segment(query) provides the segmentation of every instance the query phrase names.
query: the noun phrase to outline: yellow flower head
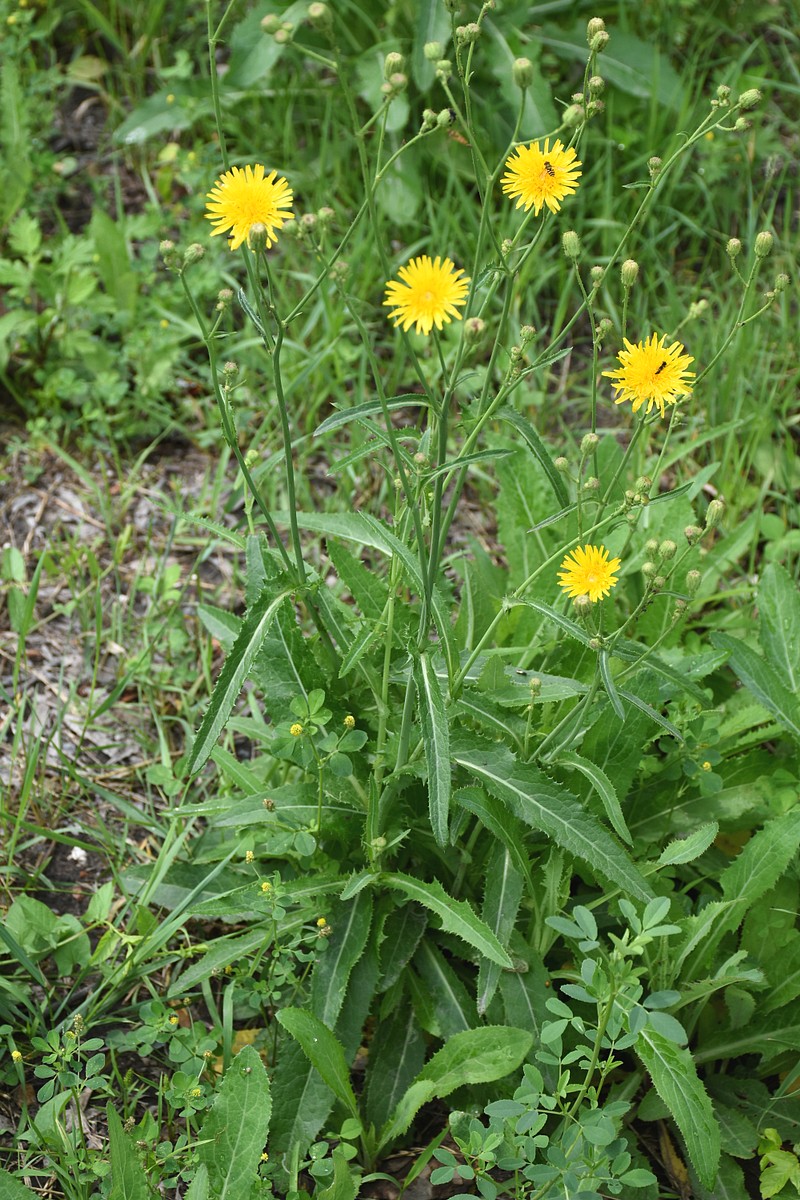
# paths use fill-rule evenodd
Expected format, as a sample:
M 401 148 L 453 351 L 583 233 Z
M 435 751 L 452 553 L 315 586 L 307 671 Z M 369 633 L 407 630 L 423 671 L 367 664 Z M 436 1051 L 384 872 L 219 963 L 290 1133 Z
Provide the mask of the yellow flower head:
M 603 376 L 609 378 L 616 393 L 615 404 L 631 401 L 634 414 L 646 401 L 648 414 L 655 404 L 663 419 L 666 406 L 675 404 L 680 397 L 692 394 L 690 382 L 695 374 L 686 370 L 695 359 L 684 354 L 684 346 L 677 341 L 666 347 L 666 335 L 660 337 L 654 332 L 648 340 L 634 345 L 624 338 L 625 347 L 617 357 L 622 367 L 612 372 L 603 372 Z
M 290 727 L 290 733 L 292 737 L 301 737 L 304 731 L 302 724 L 295 722 Z
M 293 213 L 282 210 L 290 209 L 293 201 L 293 193 L 286 180 L 273 171 L 266 177 L 263 164 L 243 168 L 234 167 L 221 176 L 207 195 L 206 218 L 217 226 L 212 232 L 212 236 L 230 231 L 229 242 L 231 250 L 236 250 L 247 238 L 253 225 L 263 225 L 267 231 L 266 242 L 267 249 L 274 243 L 276 231 L 281 229 L 286 221 L 293 219 Z
M 578 168 L 582 165 L 573 148 L 566 149 L 560 140 L 556 140 L 551 150 L 547 138 L 542 149 L 537 142 L 518 147 L 506 161 L 507 170 L 501 181 L 503 192 L 511 199 L 517 198 L 516 208 L 523 207 L 527 212 L 532 206 L 537 216 L 545 204 L 552 213 L 557 212 L 563 199 L 577 190 L 577 180 L 582 173 Z
M 559 575 L 559 585 L 566 593 L 568 597 L 586 596 L 594 603 L 607 595 L 618 580 L 614 573 L 620 566 L 620 558 L 609 559 L 606 548 L 587 545 L 583 547 L 577 547 L 563 558 Z
M 428 255 L 412 259 L 398 271 L 400 282 L 394 280 L 387 283 L 384 305 L 393 308 L 388 317 L 406 331 L 414 324 L 418 333 L 429 334 L 434 325 L 439 329 L 453 318 L 462 319 L 458 309 L 466 304 L 469 278 L 460 278 L 463 274 L 449 258 L 432 260 Z

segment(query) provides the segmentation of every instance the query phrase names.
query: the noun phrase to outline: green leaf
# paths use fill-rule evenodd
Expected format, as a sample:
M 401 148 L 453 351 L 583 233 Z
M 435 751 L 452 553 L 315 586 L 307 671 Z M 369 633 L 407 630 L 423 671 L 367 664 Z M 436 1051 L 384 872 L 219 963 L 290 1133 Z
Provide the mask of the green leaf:
M 336 903 L 329 908 L 328 919 L 333 931 L 325 953 L 319 956 L 314 967 L 310 992 L 310 1008 L 314 1015 L 330 1029 L 334 1027 L 343 1003 L 351 971 L 361 956 L 367 941 L 372 918 L 372 895 L 369 890 L 359 891 L 353 901 Z
M 481 788 L 473 786 L 459 789 L 453 796 L 457 804 L 477 816 L 481 822 L 508 851 L 517 870 L 525 879 L 528 892 L 533 890 L 529 859 L 524 846 L 525 831 L 521 822 L 517 820 L 499 800 L 488 794 Z
M 449 896 L 437 881 L 424 882 L 400 873 L 385 873 L 380 877 L 386 885 L 401 891 L 437 915 L 444 930 L 456 935 L 487 958 L 508 969 L 514 964 L 493 933 L 466 901 L 458 901 Z
M 279 1039 L 277 1064 L 273 1079 L 274 1114 L 270 1132 L 270 1150 L 282 1155 L 289 1154 L 296 1145 L 302 1155 L 323 1126 L 334 1103 L 334 1096 L 296 1041 L 285 1034 Z
M 616 26 L 608 45 L 603 52 L 602 59 L 605 76 L 614 86 L 636 97 L 657 101 L 660 108 L 678 112 L 685 96 L 682 81 L 665 54 L 661 54 L 656 46 Z M 549 26 L 537 38 L 557 55 L 584 63 L 586 58 L 586 21 L 578 21 L 569 31 Z
M 312 1013 L 296 1008 L 286 1008 L 276 1014 L 277 1020 L 300 1045 L 304 1053 L 326 1085 L 345 1106 L 354 1118 L 359 1119 L 359 1113 L 342 1047 L 333 1033 Z
M 446 47 L 450 40 L 450 20 L 446 7 L 438 0 L 417 0 L 416 9 L 416 24 L 411 62 L 414 81 L 421 92 L 426 92 L 434 81 L 435 71 L 435 63 L 426 59 L 423 46 L 431 42 L 438 42 Z
M 137 1155 L 133 1142 L 124 1132 L 121 1121 L 115 1109 L 109 1103 L 106 1108 L 110 1143 L 111 1169 L 111 1187 L 108 1200 L 150 1200 L 151 1194 L 145 1173 Z
M 726 899 L 747 909 L 769 889 L 775 884 L 793 859 L 800 843 L 800 810 L 793 810 L 768 822 L 749 840 L 736 858 L 720 877 L 720 883 L 723 895 Z
M 503 406 L 494 415 L 496 420 L 503 420 L 514 428 L 531 451 L 543 470 L 561 507 L 566 508 L 570 502 L 568 492 L 562 476 L 556 469 L 550 454 L 538 433 L 528 420 L 511 407 Z
M 403 905 L 388 917 L 385 927 L 385 937 L 380 950 L 381 975 L 379 991 L 386 991 L 398 981 L 404 969 L 413 956 L 427 927 L 428 917 L 418 905 L 408 903 Z
M 219 1087 L 212 1107 L 204 1119 L 198 1138 L 199 1161 L 208 1168 L 210 1190 L 217 1200 L 237 1200 L 248 1193 L 257 1175 L 258 1164 L 266 1143 L 272 1107 L 269 1079 L 259 1054 L 252 1046 L 245 1046 L 232 1061 Z
M 800 741 L 800 718 L 797 700 L 782 681 L 777 671 L 745 643 L 722 633 L 712 633 L 711 638 L 713 646 L 729 651 L 729 664 L 738 677 L 753 694 L 796 739 Z
M 417 694 L 423 743 L 427 766 L 427 781 L 429 801 L 429 817 L 436 842 L 441 847 L 446 846 L 448 839 L 448 821 L 451 786 L 451 773 L 449 727 L 446 709 L 439 682 L 429 655 L 423 651 L 413 663 L 413 676 Z
M 386 1123 L 411 1084 L 422 1068 L 425 1055 L 425 1041 L 412 1005 L 401 1003 L 397 1011 L 377 1024 L 370 1046 L 365 1088 L 366 1114 L 368 1120 L 378 1128 Z
M 566 751 L 560 753 L 553 765 L 571 767 L 584 775 L 591 783 L 601 799 L 610 823 L 621 838 L 629 844 L 632 844 L 632 839 L 627 827 L 615 789 L 609 778 L 599 766 L 575 753 Z
M 703 854 L 713 842 L 718 833 L 719 827 L 717 821 L 712 821 L 701 826 L 687 837 L 673 840 L 664 848 L 657 861 L 660 866 L 675 865 L 693 862 Z
M 209 1194 L 209 1178 L 207 1166 L 203 1163 L 198 1165 L 193 1179 L 186 1191 L 184 1196 L 184 1200 L 208 1200 Z
M 315 438 L 347 425 L 353 421 L 363 421 L 368 429 L 371 423 L 364 419 L 383 413 L 383 406 L 380 400 L 375 399 L 361 404 L 336 411 L 322 422 L 315 430 L 313 436 Z M 425 396 L 417 393 L 408 393 L 387 400 L 386 407 L 389 412 L 414 407 L 429 407 L 429 402 Z
M 638 1035 L 636 1049 L 651 1078 L 657 1092 L 669 1109 L 684 1139 L 690 1159 L 702 1184 L 709 1189 L 713 1187 L 720 1161 L 720 1131 L 712 1109 L 711 1102 L 697 1074 L 691 1053 L 663 1036 L 647 1025 Z
M 432 1057 L 420 1073 L 419 1080 L 433 1082 L 436 1098 L 443 1098 L 458 1088 L 470 1084 L 484 1084 L 503 1078 L 518 1068 L 524 1061 L 533 1043 L 533 1036 L 529 1031 L 506 1026 L 484 1026 L 454 1036 Z
M 31 1190 L 15 1176 L 11 1174 L 4 1168 L 0 1166 L 0 1200 L 37 1200 L 40 1194 Z
M 128 244 L 123 228 L 101 209 L 95 208 L 90 225 L 90 233 L 94 242 L 98 272 L 108 295 L 112 297 L 117 310 L 133 317 L 138 294 L 137 277 L 132 268 Z
M 461 741 L 453 746 L 453 759 L 474 775 L 492 794 L 505 803 L 515 816 L 545 833 L 567 851 L 588 864 L 591 871 L 621 887 L 625 892 L 644 900 L 652 899 L 652 890 L 627 854 L 591 814 L 586 813 L 575 801 L 575 797 L 531 764 L 519 764 L 507 748 L 478 743 L 473 739 Z
M 760 642 L 768 661 L 780 675 L 785 686 L 797 697 L 800 692 L 800 591 L 784 567 L 777 563 L 770 563 L 764 570 L 758 589 L 758 601 L 760 624 Z
M 429 937 L 421 942 L 414 959 L 414 964 L 417 968 L 432 1009 L 439 1036 L 445 1039 L 472 1028 L 477 1024 L 476 1008 L 463 983 L 433 940 Z
M 522 874 L 515 868 L 512 855 L 501 843 L 495 843 L 488 856 L 482 917 L 506 948 L 515 923 L 521 900 L 524 881 Z M 479 1014 L 483 1015 L 492 999 L 501 975 L 501 969 L 497 964 L 482 960 L 479 969 L 477 992 L 477 1006 Z
M 286 589 L 275 596 L 269 586 L 248 612 L 232 650 L 226 659 L 190 753 L 186 769 L 191 776 L 201 769 L 213 749 L 214 745 L 230 714 L 252 664 L 281 605 L 294 589 Z

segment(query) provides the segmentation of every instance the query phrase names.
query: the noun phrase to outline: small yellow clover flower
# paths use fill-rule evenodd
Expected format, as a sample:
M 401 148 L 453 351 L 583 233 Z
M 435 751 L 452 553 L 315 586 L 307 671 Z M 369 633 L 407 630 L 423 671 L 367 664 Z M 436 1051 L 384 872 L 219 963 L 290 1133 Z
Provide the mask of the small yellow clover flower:
M 262 225 L 265 230 L 265 247 L 269 249 L 274 242 L 276 232 L 294 216 L 290 211 L 293 200 L 293 193 L 285 178 L 278 176 L 275 170 L 266 176 L 263 164 L 243 168 L 233 167 L 218 178 L 208 195 L 205 217 L 217 226 L 212 232 L 212 236 L 229 232 L 229 245 L 231 250 L 236 250 L 246 241 L 253 226 Z
M 464 274 L 449 258 L 432 260 L 428 254 L 412 259 L 398 271 L 399 281 L 393 280 L 387 283 L 384 304 L 393 310 L 387 316 L 406 331 L 414 324 L 417 333 L 429 334 L 434 326 L 439 330 L 453 318 L 462 319 L 458 309 L 466 304 L 469 278 L 459 278 Z
M 678 399 L 691 394 L 690 380 L 694 379 L 694 373 L 686 370 L 695 360 L 684 353 L 684 346 L 676 340 L 667 346 L 667 337 L 653 333 L 648 340 L 634 345 L 624 338 L 625 348 L 617 355 L 621 366 L 614 372 L 604 371 L 603 376 L 609 378 L 616 393 L 615 404 L 631 401 L 634 414 L 646 401 L 648 414 L 655 405 L 663 418 L 668 405 L 675 405 Z
M 587 596 L 593 604 L 609 594 L 611 588 L 619 581 L 614 573 L 619 567 L 621 562 L 619 558 L 610 559 L 607 550 L 602 546 L 587 545 L 583 547 L 577 547 L 564 557 L 559 574 L 559 585 L 569 597 Z

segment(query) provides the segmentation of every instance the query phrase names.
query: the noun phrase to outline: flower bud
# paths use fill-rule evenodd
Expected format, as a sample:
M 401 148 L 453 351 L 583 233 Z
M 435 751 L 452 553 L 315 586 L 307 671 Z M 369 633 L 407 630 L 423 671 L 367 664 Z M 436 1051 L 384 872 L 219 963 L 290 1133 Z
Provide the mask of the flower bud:
M 591 268 L 590 275 L 593 289 L 596 290 L 601 286 L 604 278 L 605 270 L 602 266 L 596 265 Z
M 747 132 L 748 130 L 752 128 L 752 122 L 747 118 L 740 116 L 734 121 L 734 132 L 741 133 Z
M 648 492 L 652 486 L 652 479 L 644 474 L 635 481 L 635 490 L 638 492 Z
M 599 347 L 613 329 L 613 324 L 609 317 L 603 317 L 597 324 L 595 332 L 595 341 Z
M 666 578 L 662 575 L 656 575 L 652 581 L 654 588 L 661 589 L 665 586 L 666 582 Z
M 649 560 L 644 562 L 641 569 L 643 575 L 648 578 L 655 576 L 657 569 L 656 564 Z
M 728 240 L 726 247 L 726 252 L 731 259 L 734 260 L 738 257 L 742 249 L 742 244 L 739 238 L 732 238 Z
M 745 110 L 755 107 L 762 100 L 762 94 L 759 90 L 755 89 L 749 89 L 740 95 L 738 105 L 740 109 Z
M 265 16 L 261 21 L 261 27 L 264 33 L 270 35 L 274 35 L 282 27 L 280 17 L 273 13 Z
M 521 89 L 526 89 L 531 86 L 533 79 L 533 64 L 527 57 L 521 57 L 514 60 L 512 67 L 512 76 L 514 84 Z
M 225 311 L 230 307 L 233 297 L 233 291 L 229 288 L 223 288 L 218 292 L 216 310 L 219 311 Z
M 706 513 L 706 530 L 718 528 L 725 514 L 726 508 L 725 501 L 721 498 L 715 498 L 710 501 Z
M 606 31 L 601 31 L 594 36 L 590 44 L 590 49 L 592 53 L 600 53 L 603 51 L 609 40 L 609 35 Z
M 397 52 L 391 52 L 386 55 L 384 62 L 384 79 L 388 82 L 393 74 L 403 72 L 405 64 L 405 60 L 403 55 Z
M 292 30 L 291 25 L 288 29 L 285 22 L 281 28 L 276 31 L 273 36 L 276 44 L 285 45 L 289 43 L 291 39 Z
M 227 381 L 234 378 L 238 375 L 240 369 L 238 364 L 236 362 L 229 360 L 224 363 L 223 368 L 223 374 Z
M 675 542 L 671 540 L 664 540 L 658 548 L 658 556 L 664 561 L 671 560 L 675 555 L 677 551 L 677 546 Z
M 453 109 L 449 108 L 439 111 L 437 118 L 437 125 L 441 128 L 448 128 L 456 121 L 456 115 Z
M 323 206 L 316 214 L 318 220 L 320 224 L 326 227 L 335 219 L 335 213 L 334 209 L 328 206 Z
M 702 536 L 702 531 L 697 525 L 688 525 L 684 530 L 684 535 L 691 546 L 692 545 L 696 544 Z
M 587 118 L 591 118 L 602 113 L 605 109 L 605 102 L 600 99 L 590 99 L 590 100 L 586 108 L 586 114 Z
M 581 456 L 585 458 L 597 448 L 600 440 L 596 433 L 590 432 L 583 436 L 580 446 Z
M 685 579 L 685 587 L 690 596 L 694 596 L 698 589 L 702 578 L 701 574 L 698 570 L 694 569 L 687 572 Z
M 563 456 L 558 456 L 554 461 L 554 467 L 558 472 L 563 474 L 569 471 L 569 462 L 567 458 Z
M 406 89 L 408 82 L 407 76 L 401 72 L 396 72 L 392 74 L 387 82 L 391 90 L 391 95 L 397 95 Z
M 721 103 L 726 103 L 729 99 L 731 93 L 731 89 L 728 85 L 719 85 L 716 92 L 717 98 Z
M 774 284 L 774 292 L 779 293 L 785 291 L 789 283 L 789 275 L 782 273 L 776 277 Z
M 457 41 L 459 45 L 468 45 L 477 41 L 481 32 L 480 25 L 474 22 L 463 26 L 457 27 L 456 32 Z
M 248 237 L 248 246 L 255 252 L 263 251 L 267 249 L 269 240 L 267 227 L 262 223 L 258 222 L 250 226 Z
M 421 129 L 423 132 L 427 132 L 435 128 L 437 124 L 437 113 L 433 110 L 427 107 L 423 112 Z
M 528 325 L 524 325 L 520 327 L 520 340 L 524 348 L 534 339 L 536 332 L 535 327 Z
M 171 271 L 181 271 L 181 265 L 180 257 L 174 243 L 167 239 L 160 242 L 159 249 L 165 267 Z
M 595 17 L 588 21 L 586 35 L 588 44 L 591 45 L 593 38 L 599 33 L 605 31 L 605 24 L 602 18 Z
M 540 694 L 542 687 L 542 681 L 540 677 L 536 676 L 532 676 L 529 682 L 529 687 L 532 699 L 536 697 Z
M 309 6 L 308 13 L 308 18 L 313 27 L 323 30 L 327 30 L 331 28 L 333 23 L 331 13 L 327 4 L 323 3 L 313 3 Z
M 352 730 L 355 726 L 356 723 L 354 715 L 349 714 L 345 716 L 343 723 L 347 730 Z
M 481 339 L 485 329 L 485 323 L 480 317 L 469 317 L 464 324 L 464 334 L 465 342 L 469 345 L 476 345 Z
M 605 87 L 605 81 L 600 75 L 593 75 L 588 82 L 589 95 L 594 97 L 599 96 L 603 91 Z
M 648 169 L 652 180 L 654 181 L 660 171 L 663 164 L 661 158 L 657 156 L 653 156 L 648 161 Z
M 755 253 L 757 258 L 766 258 L 770 253 L 773 246 L 773 235 L 768 231 L 762 231 L 757 236 L 755 242 Z
M 586 114 L 582 104 L 573 103 L 565 109 L 562 115 L 562 127 L 570 129 L 579 127 L 585 120 Z
M 635 260 L 629 259 L 623 262 L 621 269 L 621 280 L 624 288 L 629 289 L 633 287 L 637 280 L 639 273 L 639 265 Z
M 330 268 L 330 278 L 336 282 L 342 283 L 345 282 L 349 275 L 350 271 L 350 265 L 348 261 L 343 259 L 337 259 Z
M 301 228 L 305 231 L 312 232 L 316 227 L 318 219 L 316 214 L 312 213 L 304 213 L 300 219 Z
M 441 42 L 432 41 L 425 44 L 423 50 L 424 56 L 426 60 L 435 62 L 443 58 L 444 54 L 444 48 Z
M 448 82 L 452 73 L 452 64 L 450 60 L 442 59 L 436 63 L 436 78 L 441 82 Z
M 593 637 L 588 641 L 589 648 L 596 652 L 602 650 L 604 646 L 604 640 L 599 637 Z
M 205 254 L 205 249 L 200 243 L 194 243 L 189 245 L 184 253 L 183 260 L 184 267 L 187 267 L 201 260 Z
M 574 612 L 579 618 L 588 616 L 592 608 L 592 602 L 588 594 L 580 594 L 575 596 L 572 602 Z
M 600 486 L 600 482 L 597 477 L 591 476 L 586 479 L 583 484 L 584 491 L 594 491 L 598 490 Z
M 687 320 L 696 320 L 709 306 L 709 301 L 704 297 L 691 303 L 687 315 Z
M 580 256 L 581 248 L 579 235 L 573 230 L 568 230 L 562 236 L 562 246 L 566 257 L 572 261 L 577 261 Z

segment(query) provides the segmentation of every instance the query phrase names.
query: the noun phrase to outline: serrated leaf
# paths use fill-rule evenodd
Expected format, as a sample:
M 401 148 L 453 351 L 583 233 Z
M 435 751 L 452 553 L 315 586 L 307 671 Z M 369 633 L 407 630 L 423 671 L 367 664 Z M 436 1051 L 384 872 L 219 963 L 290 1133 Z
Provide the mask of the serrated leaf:
M 427 926 L 428 920 L 426 913 L 417 905 L 406 903 L 387 918 L 385 929 L 385 938 L 380 950 L 381 976 L 378 990 L 385 991 L 396 983 L 407 964 L 413 956 Z
M 664 849 L 657 860 L 660 866 L 675 865 L 693 862 L 703 854 L 713 842 L 718 833 L 719 827 L 717 821 L 712 821 L 701 826 L 685 838 L 672 840 Z
M 326 1085 L 345 1106 L 354 1118 L 359 1119 L 358 1109 L 342 1047 L 333 1033 L 312 1013 L 296 1008 L 287 1008 L 276 1013 L 276 1019 L 299 1044 L 307 1057 Z
M 702 1184 L 709 1188 L 713 1187 L 720 1161 L 720 1131 L 712 1109 L 711 1102 L 697 1074 L 692 1054 L 686 1049 L 678 1046 L 647 1025 L 638 1035 L 636 1049 L 651 1078 L 657 1092 L 669 1109 L 684 1139 L 692 1163 Z
M 151 1193 L 144 1170 L 137 1155 L 133 1142 L 124 1132 L 120 1118 L 112 1105 L 108 1103 L 106 1110 L 109 1134 L 111 1163 L 111 1187 L 108 1200 L 151 1200 Z M 0 1194 L 4 1191 L 0 1179 Z
M 351 972 L 362 954 L 368 938 L 372 917 L 372 895 L 369 890 L 359 891 L 354 900 L 335 903 L 331 908 L 328 917 L 332 933 L 325 953 L 317 958 L 312 976 L 310 994 L 310 1007 L 314 1015 L 330 1029 L 334 1028 L 342 1006 Z
M 456 802 L 462 807 L 473 813 L 490 832 L 500 841 L 510 854 L 516 868 L 525 879 L 528 891 L 533 887 L 530 871 L 530 866 L 524 845 L 524 829 L 522 825 L 499 800 L 477 787 L 460 788 L 454 795 Z
M 334 1094 L 327 1086 L 298 1043 L 286 1034 L 279 1040 L 278 1059 L 273 1078 L 274 1113 L 270 1134 L 270 1150 L 283 1155 L 288 1154 L 294 1146 L 299 1146 L 299 1153 L 303 1154 L 323 1126 L 335 1100 Z
M 780 722 L 793 737 L 800 741 L 800 712 L 796 698 L 785 685 L 775 668 L 765 661 L 747 644 L 722 633 L 712 633 L 711 638 L 713 646 L 729 651 L 729 665 L 742 682 L 753 694 Z
M 456 900 L 449 896 L 437 881 L 423 882 L 410 876 L 395 872 L 382 874 L 381 879 L 386 885 L 402 892 L 437 915 L 444 930 L 456 935 L 483 955 L 509 970 L 514 964 L 493 933 L 477 915 L 467 902 Z
M 39 1193 L 31 1190 L 19 1179 L 0 1166 L 0 1197 L 4 1200 L 37 1200 Z
M 652 899 L 652 890 L 627 854 L 591 814 L 585 812 L 577 803 L 574 796 L 531 764 L 519 764 L 507 748 L 478 743 L 474 740 L 455 743 L 452 750 L 455 761 L 473 774 L 489 792 L 505 803 L 515 816 L 546 834 L 567 851 L 588 864 L 593 872 L 621 887 L 624 891 L 643 900 Z
M 627 827 L 617 795 L 611 780 L 599 766 L 574 752 L 565 751 L 560 753 L 554 765 L 571 767 L 577 770 L 589 780 L 601 799 L 610 823 L 621 838 L 629 844 L 632 844 L 632 839 Z
M 418 708 L 427 768 L 427 782 L 429 802 L 429 818 L 436 842 L 442 848 L 448 843 L 448 822 L 451 786 L 451 774 L 449 726 L 446 708 L 439 683 L 429 655 L 423 652 L 415 660 L 413 666 L 413 676 L 418 698 Z
M 495 843 L 488 857 L 482 917 L 506 948 L 515 923 L 521 900 L 524 880 L 522 874 L 515 868 L 512 855 L 501 843 Z M 500 967 L 483 959 L 479 968 L 477 991 L 477 1006 L 479 1014 L 484 1015 L 494 995 L 501 973 Z
M 232 1061 L 217 1092 L 213 1105 L 204 1119 L 198 1138 L 199 1161 L 207 1166 L 210 1189 L 216 1200 L 237 1200 L 248 1193 L 257 1176 L 258 1164 L 266 1142 L 269 1128 L 272 1104 L 269 1080 L 259 1054 L 252 1046 L 245 1046 Z
M 784 684 L 796 696 L 800 696 L 800 592 L 796 584 L 783 566 L 773 562 L 765 568 L 758 589 L 758 600 L 760 624 L 760 641 L 767 659 L 780 675 Z
M 414 959 L 414 964 L 430 999 L 440 1036 L 445 1039 L 472 1028 L 477 1024 L 477 1012 L 464 985 L 432 939 L 427 937 L 421 942 Z
M 266 588 L 260 597 L 247 613 L 233 647 L 225 662 L 197 734 L 187 764 L 188 775 L 196 774 L 207 760 L 229 716 L 254 660 L 281 605 L 292 593 L 292 589 L 286 589 L 274 597 L 271 589 Z
M 488 1083 L 502 1078 L 514 1071 L 523 1063 L 533 1043 L 533 1036 L 529 1031 L 506 1026 L 485 1026 L 454 1035 L 426 1064 L 419 1076 L 420 1080 L 434 1083 L 436 1098 L 443 1098 L 458 1088 L 470 1084 Z

